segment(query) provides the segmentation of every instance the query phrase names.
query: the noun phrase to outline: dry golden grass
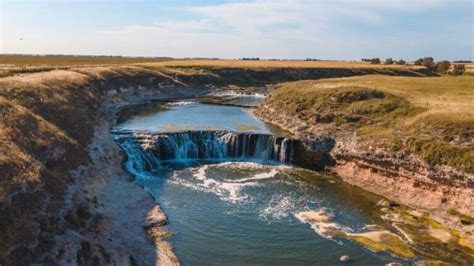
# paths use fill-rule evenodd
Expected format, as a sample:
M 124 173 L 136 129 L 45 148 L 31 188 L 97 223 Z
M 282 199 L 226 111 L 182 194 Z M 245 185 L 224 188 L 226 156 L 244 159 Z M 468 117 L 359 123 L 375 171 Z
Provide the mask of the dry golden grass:
M 126 65 L 134 63 L 147 62 L 157 62 L 164 59 L 132 57 L 96 56 L 79 56 L 57 55 L 4 55 L 0 54 L 0 77 L 12 76 L 14 75 L 41 72 L 46 72 L 54 70 L 68 70 L 72 68 L 84 68 L 101 66 L 104 67 L 109 67 L 121 65 Z
M 60 214 L 59 209 L 63 207 L 63 199 L 68 185 L 73 179 L 71 171 L 89 163 L 89 157 L 86 149 L 93 135 L 101 98 L 106 90 L 132 86 L 156 86 L 165 79 L 161 74 L 141 68 L 117 66 L 108 68 L 72 68 L 68 70 L 56 70 L 45 72 L 24 74 L 0 78 L 0 238 L 0 264 L 31 264 L 35 254 L 41 253 L 48 248 L 55 233 L 64 229 L 57 223 L 41 223 L 41 232 L 39 223 Z
M 130 64 L 139 62 L 131 60 L 95 58 L 90 59 L 58 57 L 11 57 L 0 56 L 0 64 L 10 64 L 3 73 L 8 76 L 0 79 L 0 207 L 0 261 L 11 255 L 7 251 L 13 247 L 19 247 L 17 252 L 13 252 L 12 260 L 16 262 L 30 258 L 33 251 L 22 249 L 26 245 L 40 249 L 46 244 L 36 241 L 37 226 L 32 221 L 43 215 L 47 218 L 60 206 L 61 198 L 71 178 L 70 171 L 80 165 L 88 163 L 86 148 L 91 139 L 100 102 L 105 90 L 123 87 L 138 86 L 157 88 L 162 84 L 186 85 L 200 87 L 210 85 L 218 87 L 229 86 L 263 86 L 290 80 L 301 79 L 301 75 L 289 75 L 295 72 L 319 72 L 305 74 L 304 78 L 321 78 L 325 72 L 337 76 L 342 71 L 308 70 L 269 71 L 270 75 L 245 70 L 221 73 L 210 68 L 236 67 L 247 68 L 360 68 L 349 72 L 354 75 L 377 73 L 404 72 L 381 69 L 386 67 L 411 70 L 413 66 L 396 66 L 372 65 L 364 63 L 282 61 L 249 61 L 227 60 L 211 61 L 199 60 L 156 62 L 146 62 L 138 65 L 164 69 L 169 66 L 196 67 L 185 71 L 177 68 L 161 72 L 133 66 L 95 67 L 83 67 L 88 64 Z M 347 90 L 354 86 L 363 89 L 380 90 L 395 96 L 367 101 L 370 105 L 346 103 L 336 111 L 361 110 L 368 112 L 372 121 L 388 121 L 384 124 L 363 124 L 373 136 L 384 130 L 389 131 L 380 134 L 380 138 L 387 138 L 390 134 L 395 135 L 398 129 L 393 126 L 403 125 L 407 136 L 415 136 L 421 132 L 426 135 L 433 131 L 469 139 L 472 135 L 474 85 L 474 77 L 413 78 L 373 76 L 330 79 L 315 81 L 303 81 L 283 84 L 272 99 L 280 97 L 291 102 L 296 98 L 310 99 L 319 95 L 320 90 L 330 91 L 340 88 Z M 438 140 L 443 145 L 433 145 L 433 140 L 426 144 L 424 139 L 415 139 L 409 148 L 435 162 L 440 161 L 474 170 L 473 164 L 462 166 L 471 159 L 471 146 L 461 149 L 451 143 L 452 136 Z M 401 106 L 407 102 L 426 111 L 407 116 L 385 110 L 391 106 L 411 113 L 411 107 Z M 278 108 L 282 113 L 289 105 L 281 104 Z M 300 110 L 312 107 L 297 104 Z M 47 229 L 53 230 L 56 225 L 52 224 Z M 15 192 L 22 192 L 7 200 Z M 427 126 L 418 122 L 427 120 Z M 377 110 L 385 112 L 378 115 Z M 52 201 L 45 201 L 52 196 Z
M 104 64 L 108 65 L 127 64 L 145 62 L 149 62 L 162 61 L 163 59 L 136 57 L 107 56 L 80 56 L 58 55 L 10 55 L 0 54 L 0 66 L 4 65 L 15 66 L 59 66 L 82 65 L 91 65 Z
M 417 106 L 429 109 L 430 113 L 465 113 L 474 114 L 474 76 L 465 76 L 455 77 L 451 76 L 418 78 L 410 77 L 392 77 L 376 75 L 362 76 L 345 78 L 327 79 L 316 81 L 306 81 L 312 85 L 306 88 L 330 87 L 334 88 L 356 86 L 384 91 L 402 97 Z
M 242 68 L 359 68 L 385 68 L 408 69 L 419 69 L 424 67 L 409 65 L 385 65 L 381 64 L 377 65 L 363 62 L 348 62 L 326 61 L 275 61 L 257 60 L 253 61 L 249 60 L 174 60 L 170 61 L 138 63 L 137 65 L 152 67 L 212 67 L 221 68 L 225 67 Z
M 474 75 L 474 64 L 465 64 L 466 71 L 465 73 L 472 75 Z
M 362 139 L 372 146 L 416 153 L 432 164 L 446 164 L 470 172 L 474 172 L 474 76 L 466 76 L 454 77 L 450 76 L 436 77 L 394 77 L 375 75 L 353 77 L 303 81 L 280 84 L 267 103 L 279 110 L 283 110 L 291 116 L 296 116 L 309 123 L 326 130 L 336 130 L 342 128 L 346 131 L 355 130 Z M 384 96 L 375 98 L 376 92 L 382 92 Z M 373 96 L 363 98 L 364 94 Z

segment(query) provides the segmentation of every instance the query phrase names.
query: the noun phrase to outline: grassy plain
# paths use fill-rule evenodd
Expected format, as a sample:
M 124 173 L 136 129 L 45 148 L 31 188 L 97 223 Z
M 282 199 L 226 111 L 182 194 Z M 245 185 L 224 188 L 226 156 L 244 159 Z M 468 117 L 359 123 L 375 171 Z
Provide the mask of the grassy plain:
M 411 77 L 374 75 L 366 75 L 346 78 L 330 78 L 283 83 L 274 86 L 279 89 L 274 92 L 271 101 L 283 107 L 292 115 L 299 116 L 310 123 L 314 122 L 327 128 L 333 126 L 340 128 L 355 129 L 359 135 L 370 144 L 418 153 L 430 162 L 448 164 L 465 170 L 474 171 L 473 155 L 474 113 L 474 76 Z M 212 60 L 176 60 L 118 57 L 62 56 L 36 56 L 0 55 L 0 76 L 12 76 L 20 74 L 58 70 L 72 70 L 80 73 L 91 65 L 99 66 L 112 66 L 123 65 L 147 71 L 158 71 L 185 84 L 204 84 L 219 85 L 238 84 L 263 85 L 277 77 L 244 73 L 205 72 L 211 69 L 238 68 L 245 69 L 277 69 L 282 68 L 293 69 L 353 69 L 358 72 L 374 69 L 379 73 L 401 70 L 420 70 L 424 67 L 409 65 L 374 65 L 362 62 L 318 61 Z M 383 92 L 383 97 L 359 100 L 367 92 Z M 466 71 L 469 75 L 474 70 L 474 64 L 466 64 Z M 274 72 L 280 77 L 289 73 Z M 335 97 L 339 99 L 334 103 L 330 100 Z M 296 78 L 289 75 L 287 81 Z
M 20 55 L 0 54 L 0 77 L 12 76 L 18 74 L 52 71 L 53 70 L 66 70 L 72 67 L 108 66 L 126 65 L 128 64 L 144 62 L 157 62 L 165 59 L 154 58 L 132 57 L 108 56 L 82 56 L 60 55 Z
M 474 75 L 474 63 L 470 63 L 472 64 L 465 64 L 466 73 L 465 71 L 465 73 L 469 75 Z
M 393 77 L 377 75 L 355 77 L 302 81 L 277 85 L 276 90 L 267 102 L 272 105 L 317 127 L 327 130 L 353 130 L 370 146 L 380 147 L 416 153 L 432 164 L 446 164 L 470 172 L 474 172 L 474 76 L 454 77 L 450 76 L 434 77 Z
M 408 65 L 401 66 L 399 65 L 374 65 L 364 62 L 322 61 L 318 61 L 284 60 L 280 61 L 258 60 L 251 61 L 247 60 L 178 60 L 167 58 L 124 57 L 116 56 L 81 56 L 59 55 L 16 55 L 0 54 L 0 77 L 12 76 L 20 74 L 51 71 L 54 70 L 67 70 L 72 67 L 77 68 L 96 66 L 111 66 L 126 65 L 174 73 L 179 69 L 188 75 L 203 74 L 203 71 L 213 69 L 236 68 L 267 69 L 290 68 L 321 69 L 328 68 L 335 69 L 374 70 L 387 71 L 393 69 L 411 71 L 423 69 L 423 67 Z
M 312 61 L 290 60 L 273 61 L 269 60 L 173 60 L 169 61 L 138 63 L 137 65 L 152 67 L 187 67 L 220 68 L 299 68 L 373 68 L 386 68 L 409 69 L 419 69 L 424 67 L 409 65 L 384 65 L 382 64 L 376 65 L 364 62 L 328 61 Z
M 398 74 L 403 71 L 386 71 L 385 67 L 410 70 L 418 68 L 413 66 L 377 65 L 354 62 L 255 61 L 223 60 L 182 60 L 164 61 L 141 58 L 44 56 L 20 56 L 0 55 L 0 196 L 0 261 L 9 257 L 15 261 L 32 257 L 33 251 L 23 249 L 27 246 L 34 247 L 35 252 L 43 252 L 51 247 L 51 240 L 59 230 L 57 222 L 51 219 L 62 205 L 62 197 L 72 179 L 69 173 L 80 165 L 87 164 L 89 159 L 86 148 L 91 139 L 100 103 L 108 95 L 106 91 L 122 87 L 139 86 L 157 88 L 163 84 L 182 86 L 195 84 L 200 87 L 211 85 L 216 87 L 232 85 L 247 89 L 240 84 L 251 86 L 265 86 L 271 84 L 276 88 L 267 102 L 276 106 L 278 110 L 318 125 L 353 130 L 364 140 L 373 145 L 417 153 L 432 163 L 448 164 L 463 170 L 474 172 L 474 76 L 450 77 L 401 77 L 376 75 L 279 83 L 283 81 L 346 75 L 361 75 L 375 72 L 368 70 L 377 68 L 376 73 Z M 285 72 L 272 69 L 266 73 L 254 73 L 243 68 L 295 68 Z M 41 238 L 35 235 L 39 227 L 33 221 L 51 221 L 41 225 Z M 332 71 L 328 68 L 358 69 L 356 71 Z M 223 68 L 242 68 L 238 71 L 230 72 Z M 221 68 L 223 71 L 206 71 L 211 68 Z M 180 67 L 188 67 L 189 72 L 181 71 Z M 309 71 L 302 68 L 314 68 Z
M 166 59 L 153 58 L 137 57 L 106 56 L 83 56 L 61 55 L 20 55 L 0 54 L 0 65 L 21 66 L 37 66 L 41 65 L 48 66 L 60 66 L 83 65 L 89 65 L 106 64 L 110 65 L 138 63 L 143 62 L 158 62 Z

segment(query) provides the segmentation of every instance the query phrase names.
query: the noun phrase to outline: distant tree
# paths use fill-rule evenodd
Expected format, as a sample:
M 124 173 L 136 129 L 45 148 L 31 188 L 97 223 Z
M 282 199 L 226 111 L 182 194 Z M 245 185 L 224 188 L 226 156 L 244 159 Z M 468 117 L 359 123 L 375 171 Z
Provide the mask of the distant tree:
M 421 58 L 417 59 L 414 63 L 416 65 L 421 66 L 423 61 L 423 58 Z
M 445 74 L 447 73 L 451 65 L 449 61 L 443 60 L 445 61 L 443 61 L 436 63 L 435 67 L 435 71 L 438 73 Z
M 381 64 L 381 62 L 380 58 L 372 58 L 370 61 L 371 64 Z
M 397 63 L 395 64 L 400 65 L 404 65 L 407 63 L 402 59 L 401 59 L 395 62 Z
M 387 58 L 384 62 L 385 65 L 390 65 L 394 63 L 394 62 L 392 58 Z
M 426 57 L 424 58 L 423 59 L 421 65 L 429 69 L 434 69 L 435 65 L 433 57 Z
M 461 64 L 455 64 L 454 63 L 453 68 L 452 74 L 455 76 L 462 75 L 465 71 L 465 65 Z
M 423 66 L 429 69 L 432 69 L 432 71 L 435 67 L 435 65 L 433 57 L 423 57 L 425 58 L 420 58 L 413 63 L 416 65 Z

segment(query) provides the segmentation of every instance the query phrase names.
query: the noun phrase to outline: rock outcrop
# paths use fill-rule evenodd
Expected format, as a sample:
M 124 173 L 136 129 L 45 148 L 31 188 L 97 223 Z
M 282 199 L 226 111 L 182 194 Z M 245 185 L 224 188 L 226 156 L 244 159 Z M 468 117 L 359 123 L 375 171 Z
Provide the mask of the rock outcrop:
M 0 265 L 71 262 L 112 264 L 116 261 L 128 261 L 131 265 L 138 260 L 134 257 L 126 257 L 137 250 L 118 241 L 109 240 L 107 236 L 127 226 L 116 209 L 109 201 L 123 191 L 119 189 L 105 193 L 107 186 L 128 187 L 124 180 L 129 179 L 124 172 L 115 172 L 123 156 L 107 131 L 116 121 L 115 115 L 120 108 L 132 104 L 148 102 L 154 99 L 163 100 L 191 97 L 227 86 L 254 87 L 294 80 L 374 74 L 424 76 L 434 74 L 424 70 L 366 69 L 355 70 L 347 69 L 234 69 L 228 68 L 207 70 L 201 73 L 190 73 L 176 69 L 153 70 L 129 66 L 101 67 L 65 67 L 60 70 L 49 69 L 42 72 L 0 78 L 0 172 L 2 176 L 0 187 Z M 326 149 L 334 144 L 330 141 L 322 141 L 320 147 L 313 142 L 309 145 L 316 149 Z M 135 200 L 148 203 L 151 209 L 154 204 L 142 194 L 142 198 Z M 91 180 L 98 181 L 99 185 L 85 189 Z M 162 240 L 158 246 L 170 246 Z M 146 219 L 141 211 L 138 218 Z M 142 239 L 132 243 L 143 243 Z
M 104 189 L 101 185 L 122 188 L 127 187 L 126 193 L 135 193 L 135 199 L 142 202 L 139 209 L 147 210 L 143 202 L 149 201 L 150 209 L 155 205 L 152 198 L 140 188 L 132 189 L 129 175 L 122 170 L 123 155 L 108 131 L 115 122 L 115 114 L 121 106 L 157 99 L 181 98 L 195 95 L 198 90 L 187 88 L 158 72 L 130 67 L 95 67 L 45 72 L 9 77 L 0 79 L 0 113 L 2 120 L 0 127 L 0 171 L 2 175 L 0 190 L 0 265 L 42 263 L 86 263 L 113 264 L 120 261 L 132 261 L 127 257 L 135 251 L 124 245 L 128 240 L 116 238 L 121 235 L 112 232 L 125 231 L 119 212 L 114 211 L 112 198 L 93 194 Z M 141 226 L 137 225 L 140 243 L 142 249 L 151 241 Z M 146 220 L 146 212 L 134 218 Z M 156 256 L 156 248 L 149 244 L 152 249 L 151 256 Z M 119 189 L 109 194 L 119 196 Z M 116 202 L 124 204 L 125 199 Z
M 407 152 L 396 152 L 381 148 L 374 148 L 359 138 L 355 132 L 343 124 L 339 127 L 333 127 L 329 131 L 327 125 L 333 121 L 313 120 L 309 121 L 288 111 L 287 106 L 282 106 L 279 101 L 272 101 L 271 94 L 269 99 L 260 106 L 254 113 L 264 121 L 275 124 L 291 132 L 302 140 L 307 142 L 323 138 L 331 138 L 335 143 L 328 152 L 334 163 L 326 168 L 335 172 L 347 182 L 402 204 L 426 209 L 454 227 L 461 227 L 459 223 L 452 222 L 452 218 L 447 215 L 448 211 L 454 209 L 469 216 L 474 216 L 474 175 L 456 169 L 450 166 L 430 164 L 415 154 Z M 469 231 L 473 229 L 469 226 L 463 228 Z

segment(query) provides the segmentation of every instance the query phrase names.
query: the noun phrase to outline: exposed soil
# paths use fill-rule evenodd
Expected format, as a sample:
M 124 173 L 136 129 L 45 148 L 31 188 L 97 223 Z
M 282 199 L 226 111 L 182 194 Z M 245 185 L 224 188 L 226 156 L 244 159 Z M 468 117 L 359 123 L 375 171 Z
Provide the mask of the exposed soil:
M 377 139 L 377 133 L 393 127 L 395 132 L 400 127 L 395 122 L 404 120 L 404 115 L 409 120 L 420 111 L 403 99 L 383 92 L 351 86 L 334 86 L 307 82 L 284 85 L 282 90 L 277 89 L 255 112 L 258 117 L 267 122 L 275 124 L 291 132 L 304 141 L 322 143 L 317 139 L 331 138 L 336 143 L 329 152 L 335 163 L 327 168 L 338 174 L 344 181 L 385 197 L 398 203 L 427 210 L 439 221 L 468 235 L 474 234 L 470 217 L 474 216 L 474 178 L 469 163 L 463 163 L 464 157 L 459 155 L 460 169 L 455 169 L 456 164 L 449 165 L 437 164 L 443 160 L 426 161 L 422 156 L 403 149 L 398 150 L 376 146 L 377 142 L 364 140 L 361 136 L 359 128 L 371 130 L 371 140 Z M 443 153 L 442 146 L 435 146 L 437 155 L 441 158 L 449 155 Z M 465 222 L 449 213 L 454 210 L 467 218 Z M 472 133 L 463 133 L 464 139 L 470 139 Z M 418 137 L 423 131 L 417 130 L 412 136 Z M 464 153 L 458 152 L 469 159 L 471 153 Z M 466 144 L 466 150 L 469 152 L 473 150 Z M 445 129 L 453 135 L 454 129 Z M 459 149 L 465 144 L 456 144 Z
M 122 169 L 124 155 L 113 140 L 109 132 L 121 107 L 148 102 L 152 100 L 166 100 L 192 97 L 224 87 L 246 87 L 251 89 L 281 82 L 305 79 L 372 74 L 423 76 L 432 74 L 423 70 L 341 69 L 267 69 L 263 70 L 226 68 L 220 69 L 206 69 L 195 74 L 191 68 L 146 69 L 133 67 L 96 67 L 58 70 L 16 75 L 0 79 L 0 114 L 2 118 L 0 125 L 0 171 L 3 175 L 0 188 L 0 265 L 40 263 L 87 265 L 91 264 L 118 265 L 148 264 L 152 261 L 166 265 L 179 263 L 170 244 L 162 239 L 171 234 L 162 227 L 166 221 L 153 199 L 142 189 L 131 181 L 132 177 Z M 294 117 L 287 116 L 288 121 L 298 125 Z M 269 111 L 267 119 L 275 114 Z M 469 214 L 469 209 L 461 209 Z

